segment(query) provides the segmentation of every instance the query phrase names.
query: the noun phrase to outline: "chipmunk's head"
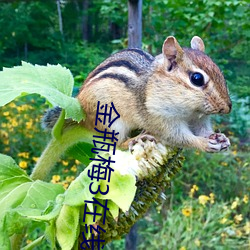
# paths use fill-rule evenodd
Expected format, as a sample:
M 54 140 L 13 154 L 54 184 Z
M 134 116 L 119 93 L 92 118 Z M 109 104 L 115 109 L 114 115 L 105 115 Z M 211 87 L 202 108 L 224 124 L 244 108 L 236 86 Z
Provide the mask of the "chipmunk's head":
M 178 84 L 177 89 L 180 89 L 177 92 L 182 93 L 184 99 L 186 98 L 185 102 L 195 108 L 192 109 L 205 114 L 222 113 L 226 114 L 230 112 L 232 106 L 227 87 L 226 82 L 222 73 L 216 64 L 204 53 L 205 47 L 201 38 L 197 36 L 194 36 L 191 41 L 191 48 L 181 48 L 175 37 L 171 36 L 165 40 L 162 48 L 161 63 L 161 71 L 164 79 L 165 75 L 169 79 L 173 79 L 172 82 L 171 88 L 175 88 L 174 84 Z

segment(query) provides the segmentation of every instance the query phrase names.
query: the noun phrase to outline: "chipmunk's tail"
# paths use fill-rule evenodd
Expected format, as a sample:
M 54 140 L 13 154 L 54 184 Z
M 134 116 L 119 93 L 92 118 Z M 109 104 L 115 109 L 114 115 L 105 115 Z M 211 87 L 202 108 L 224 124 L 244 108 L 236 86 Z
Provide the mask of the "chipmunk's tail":
M 56 123 L 61 113 L 62 109 L 60 107 L 56 106 L 56 107 L 49 109 L 45 111 L 44 115 L 41 120 L 42 128 L 46 130 L 52 130 L 52 129 Z

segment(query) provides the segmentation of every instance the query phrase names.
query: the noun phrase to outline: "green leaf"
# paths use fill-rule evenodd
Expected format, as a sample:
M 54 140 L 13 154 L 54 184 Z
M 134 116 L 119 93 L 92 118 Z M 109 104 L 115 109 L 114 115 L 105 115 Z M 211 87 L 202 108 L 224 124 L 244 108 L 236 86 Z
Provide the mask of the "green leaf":
M 30 178 L 29 178 L 25 176 L 16 176 L 18 177 L 13 177 L 3 180 L 0 181 L 0 202 L 2 198 L 3 198 L 14 189 L 18 186 L 22 184 L 23 183 L 27 182 L 31 182 Z
M 111 178 L 109 183 L 105 180 L 101 180 L 101 190 L 106 190 L 106 186 L 108 185 L 109 186 L 109 190 L 108 194 L 102 196 L 99 192 L 95 197 L 97 198 L 104 199 L 109 199 L 111 200 L 121 208 L 123 212 L 124 212 L 128 211 L 131 204 L 134 198 L 136 190 L 136 180 L 134 176 L 129 174 L 123 175 L 117 170 L 115 169 L 115 170 L 116 171 L 112 172 Z
M 79 228 L 79 218 L 80 208 L 78 207 L 71 207 L 73 206 L 64 205 L 61 211 L 59 216 L 56 221 L 56 237 L 61 247 L 61 249 L 67 250 L 71 250 L 74 245 L 76 240 L 78 236 Z
M 91 167 L 91 165 L 89 165 L 70 185 L 68 189 L 66 190 L 64 204 L 66 204 L 72 206 L 81 206 L 85 204 L 84 200 L 92 200 L 93 194 L 91 194 L 89 190 L 89 186 L 92 181 L 89 177 L 88 178 L 87 172 Z M 93 190 L 96 190 L 99 184 L 98 182 L 94 182 L 92 186 Z M 91 212 L 93 210 L 92 206 L 88 206 Z
M 26 196 L 23 201 L 20 205 L 20 207 L 28 209 L 31 209 L 29 208 L 40 210 L 41 212 L 46 208 L 48 201 L 53 200 L 55 200 L 56 196 L 61 193 L 65 191 L 63 187 L 61 185 L 50 183 L 43 182 L 39 180 L 33 182 L 28 191 Z
M 3 180 L 14 177 L 21 176 L 25 176 L 28 178 L 27 174 L 21 169 L 11 157 L 6 155 L 0 154 L 0 181 Z
M 53 128 L 52 133 L 53 137 L 57 139 L 60 139 L 61 137 L 64 124 L 65 120 L 65 111 L 66 110 L 62 109 L 61 113 Z
M 45 235 L 46 239 L 50 242 L 51 246 L 51 249 L 56 249 L 55 247 L 56 243 L 55 245 L 56 241 L 56 230 L 55 221 L 51 221 L 46 227 L 45 231 Z
M 109 210 L 115 220 L 118 216 L 119 214 L 119 208 L 117 204 L 116 204 L 111 200 L 108 201 L 108 206 Z
M 93 145 L 88 143 L 80 142 L 71 147 L 67 150 L 66 154 L 73 158 L 78 160 L 84 164 L 87 165 L 91 162 L 90 158 L 95 158 L 95 154 L 91 152 L 91 150 L 93 147 Z
M 66 114 L 66 118 L 71 118 L 77 121 L 83 120 L 84 116 L 82 108 L 80 104 L 76 98 L 71 97 L 73 89 L 74 80 L 70 71 L 64 67 L 60 65 L 49 65 L 45 66 L 33 65 L 22 61 L 22 66 L 17 66 L 13 68 L 4 68 L 2 72 L 0 72 L 0 106 L 5 105 L 19 96 L 36 93 L 44 97 L 54 106 L 59 106 L 65 110 Z

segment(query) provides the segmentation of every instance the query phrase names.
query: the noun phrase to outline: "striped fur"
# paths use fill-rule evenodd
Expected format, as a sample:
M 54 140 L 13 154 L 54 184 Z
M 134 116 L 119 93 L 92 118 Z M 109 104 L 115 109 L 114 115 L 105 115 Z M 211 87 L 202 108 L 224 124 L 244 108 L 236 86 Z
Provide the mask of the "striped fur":
M 192 147 L 211 152 L 221 149 L 220 141 L 214 146 L 214 142 L 210 145 L 207 137 L 213 133 L 211 125 L 208 115 L 214 113 L 228 113 L 231 109 L 231 104 L 225 80 L 217 65 L 203 52 L 205 48 L 203 41 L 198 37 L 193 38 L 191 44 L 192 48 L 181 48 L 174 37 L 168 37 L 163 44 L 163 53 L 155 58 L 146 52 L 139 49 L 129 49 L 123 50 L 112 55 L 94 69 L 89 75 L 85 81 L 83 86 L 79 93 L 78 98 L 87 115 L 87 118 L 83 125 L 91 129 L 95 128 L 95 117 L 98 100 L 101 105 L 113 103 L 121 117 L 110 128 L 119 130 L 119 144 L 123 143 L 127 138 L 131 130 L 136 129 L 141 129 L 147 131 L 152 135 L 165 144 Z M 206 83 L 201 87 L 193 85 L 190 79 L 190 73 L 197 72 L 203 74 Z M 99 124 L 97 129 L 104 129 L 103 125 Z

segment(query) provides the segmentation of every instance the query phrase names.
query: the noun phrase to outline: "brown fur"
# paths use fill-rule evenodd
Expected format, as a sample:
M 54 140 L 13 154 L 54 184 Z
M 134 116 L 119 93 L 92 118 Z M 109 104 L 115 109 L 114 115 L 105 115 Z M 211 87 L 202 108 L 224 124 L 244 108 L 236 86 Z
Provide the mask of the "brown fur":
M 196 49 L 182 49 L 174 37 L 168 37 L 163 45 L 163 53 L 155 58 L 145 52 L 135 49 L 129 50 L 125 50 L 113 55 L 98 66 L 87 78 L 78 96 L 78 98 L 87 115 L 84 125 L 91 129 L 95 127 L 94 123 L 97 105 L 98 100 L 102 104 L 109 104 L 112 102 L 120 115 L 120 119 L 114 123 L 111 129 L 119 129 L 120 136 L 119 143 L 124 143 L 132 129 L 142 129 L 150 133 L 163 143 L 172 145 L 194 147 L 210 152 L 214 150 L 213 143 L 209 144 L 208 136 L 213 133 L 209 120 L 207 115 L 213 113 L 226 113 L 230 112 L 231 104 L 224 77 L 218 67 L 208 56 L 203 53 L 205 47 L 203 41 L 198 37 L 192 38 L 191 46 Z M 206 76 L 207 82 L 201 87 L 194 86 L 190 81 L 189 76 L 190 72 L 196 71 L 201 70 Z M 99 124 L 97 128 L 102 129 L 105 127 Z M 221 146 L 218 142 L 216 150 Z

